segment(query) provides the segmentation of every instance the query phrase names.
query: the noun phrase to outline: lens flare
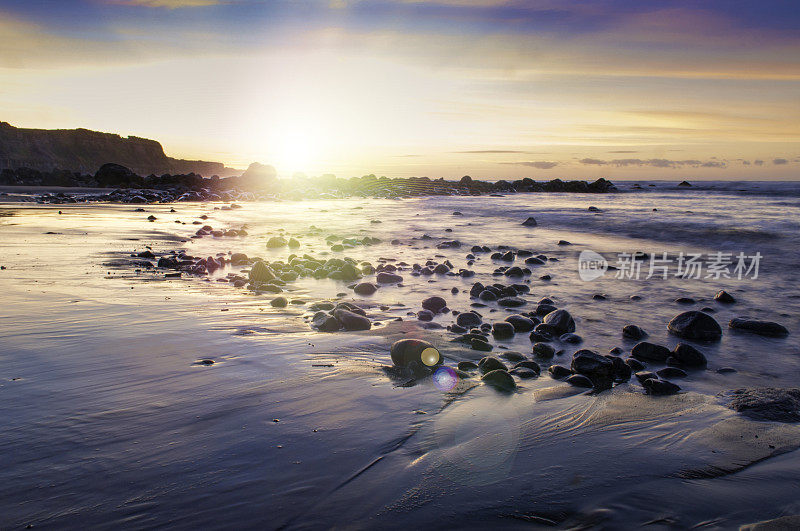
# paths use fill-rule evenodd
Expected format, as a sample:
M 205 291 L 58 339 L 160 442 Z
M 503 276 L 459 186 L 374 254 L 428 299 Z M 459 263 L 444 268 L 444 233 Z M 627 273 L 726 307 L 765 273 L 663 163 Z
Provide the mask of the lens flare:
M 422 361 L 425 365 L 430 366 L 434 366 L 439 363 L 440 355 L 438 351 L 434 348 L 429 347 L 423 350 L 420 355 Z
M 432 377 L 434 384 L 439 390 L 447 392 L 452 390 L 458 384 L 458 377 L 453 368 L 443 366 L 436 370 Z

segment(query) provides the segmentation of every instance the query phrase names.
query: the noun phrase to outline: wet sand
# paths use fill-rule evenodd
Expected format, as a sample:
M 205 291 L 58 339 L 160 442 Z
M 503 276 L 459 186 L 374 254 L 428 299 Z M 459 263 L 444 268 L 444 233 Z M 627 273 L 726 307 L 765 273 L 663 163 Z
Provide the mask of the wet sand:
M 135 267 L 131 252 L 185 249 L 200 257 L 229 251 L 285 260 L 289 249 L 267 250 L 264 242 L 281 228 L 301 241 L 301 252 L 333 257 L 323 239 L 329 234 L 379 237 L 384 243 L 343 253 L 376 264 L 379 256 L 412 262 L 449 259 L 460 268 L 471 244 L 528 248 L 560 260 L 543 266 L 551 282 L 530 276 L 531 302 L 547 295 L 575 316 L 583 345 L 558 345 L 566 351 L 553 361 L 567 364 L 576 349 L 632 348 L 619 332 L 626 323 L 642 325 L 656 344 L 675 345 L 664 324 L 686 308 L 671 301 L 689 294 L 705 307 L 718 289 L 728 289 L 740 299 L 735 308 L 718 307 L 717 321 L 757 310 L 797 331 L 796 274 L 781 263 L 766 264 L 763 283 L 653 281 L 633 284 L 612 279 L 583 283 L 576 281 L 576 254 L 582 249 L 673 249 L 687 244 L 639 239 L 608 231 L 584 232 L 559 226 L 556 216 L 575 216 L 593 203 L 612 215 L 618 198 L 539 198 L 536 207 L 520 198 L 434 198 L 411 201 L 334 201 L 243 204 L 240 210 L 214 210 L 215 204 L 144 205 L 144 214 L 131 205 L 0 206 L 2 321 L 0 398 L 5 405 L 6 429 L 0 433 L 0 526 L 177 528 L 444 527 L 468 528 L 595 525 L 610 528 L 733 528 L 746 523 L 798 513 L 798 425 L 750 420 L 726 408 L 718 392 L 751 385 L 794 386 L 799 362 L 792 341 L 725 333 L 722 342 L 704 348 L 710 366 L 680 381 L 683 393 L 667 397 L 646 396 L 635 380 L 594 395 L 547 376 L 518 381 L 519 392 L 504 395 L 472 378 L 446 393 L 425 379 L 408 388 L 386 374 L 391 341 L 410 336 L 429 340 L 441 350 L 449 364 L 484 355 L 449 341 L 455 336 L 442 329 L 427 329 L 411 315 L 428 295 L 443 295 L 452 309 L 470 309 L 469 288 L 474 281 L 491 282 L 496 265 L 486 255 L 475 262 L 476 277 L 406 277 L 402 287 L 383 287 L 370 297 L 357 297 L 341 281 L 300 279 L 283 294 L 307 302 L 280 310 L 269 305 L 270 298 L 217 281 L 230 270 L 217 271 L 209 280 L 199 277 L 170 278 Z M 309 327 L 307 304 L 338 297 L 364 307 L 376 327 L 367 332 L 318 333 Z M 190 239 L 201 213 L 213 227 L 248 227 L 248 237 Z M 497 355 L 508 349 L 531 353 L 527 333 L 494 343 Z M 487 321 L 501 320 L 512 311 L 481 309 Z M 540 227 L 519 230 L 526 214 L 538 216 Z M 461 239 L 462 249 L 435 249 L 444 239 Z M 629 217 L 640 220 L 648 214 L 645 200 Z M 596 227 L 613 223 L 583 214 Z M 433 321 L 447 326 L 453 317 L 436 316 Z M 720 375 L 716 370 L 730 365 L 738 372 Z M 495 201 L 495 215 L 486 215 L 487 201 Z M 606 293 L 607 301 L 592 300 L 594 293 Z

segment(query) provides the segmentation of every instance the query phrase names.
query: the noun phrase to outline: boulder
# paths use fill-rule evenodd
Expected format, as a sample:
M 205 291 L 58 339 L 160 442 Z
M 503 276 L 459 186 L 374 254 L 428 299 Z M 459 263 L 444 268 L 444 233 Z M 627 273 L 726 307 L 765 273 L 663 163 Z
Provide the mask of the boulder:
M 525 221 L 523 221 L 521 225 L 529 227 L 533 227 L 538 225 L 537 221 L 532 217 L 528 217 Z
M 670 355 L 670 351 L 666 347 L 648 342 L 639 342 L 631 349 L 631 355 L 636 359 L 644 361 L 653 361 L 661 363 L 665 362 Z
M 775 388 L 762 387 L 758 388 L 741 388 L 722 393 L 723 396 L 729 399 L 728 407 L 744 415 L 757 420 L 784 422 L 800 422 L 800 388 Z
M 423 308 L 432 312 L 435 314 L 440 313 L 447 306 L 447 302 L 444 298 L 437 296 L 433 296 L 423 300 L 421 304 Z
M 505 370 L 495 370 L 485 373 L 482 378 L 482 381 L 500 391 L 506 392 L 510 392 L 516 389 L 516 384 L 512 376 Z
M 576 329 L 574 320 L 567 310 L 555 310 L 545 315 L 542 322 L 552 327 L 558 335 L 575 332 Z
M 402 339 L 392 344 L 390 351 L 391 359 L 395 366 L 402 367 L 406 367 L 412 362 L 417 362 L 429 367 L 440 365 L 444 362 L 438 350 L 430 343 L 426 341 L 417 339 Z M 462 368 L 462 364 L 459 364 L 459 369 L 468 371 L 470 367 Z
M 458 325 L 468 329 L 477 326 L 481 324 L 482 318 L 477 314 L 473 312 L 464 312 L 456 315 L 456 322 Z
M 339 308 L 334 311 L 334 316 L 342 325 L 345 330 L 354 331 L 369 330 L 371 327 L 371 323 L 367 317 L 358 314 L 346 309 Z
M 749 319 L 740 317 L 732 319 L 729 323 L 729 328 L 750 332 L 761 336 L 782 338 L 787 336 L 789 332 L 784 326 L 774 322 Z
M 572 360 L 571 368 L 575 373 L 584 375 L 590 379 L 596 390 L 602 390 L 611 388 L 613 383 L 614 371 L 613 363 L 607 358 L 587 349 L 582 349 L 575 353 Z
M 275 279 L 275 275 L 271 269 L 262 261 L 257 261 L 252 267 L 249 274 L 249 278 L 251 282 L 268 282 Z
M 714 318 L 705 313 L 698 311 L 688 311 L 680 314 L 673 318 L 667 325 L 669 332 L 683 339 L 699 341 L 717 341 L 721 338 L 722 332 L 721 327 Z
M 693 346 L 685 343 L 680 343 L 671 351 L 671 356 L 682 365 L 689 367 L 704 367 L 707 363 L 707 359 L 703 353 Z

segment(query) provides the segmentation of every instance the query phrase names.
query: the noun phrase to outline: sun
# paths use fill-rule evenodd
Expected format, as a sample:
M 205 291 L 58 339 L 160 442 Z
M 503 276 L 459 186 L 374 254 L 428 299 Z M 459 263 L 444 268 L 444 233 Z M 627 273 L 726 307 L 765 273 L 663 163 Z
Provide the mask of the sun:
M 296 120 L 279 129 L 276 133 L 274 139 L 274 148 L 270 150 L 272 157 L 272 163 L 280 173 L 290 175 L 297 172 L 310 172 L 317 166 L 322 149 L 322 142 L 318 124 L 304 120 Z

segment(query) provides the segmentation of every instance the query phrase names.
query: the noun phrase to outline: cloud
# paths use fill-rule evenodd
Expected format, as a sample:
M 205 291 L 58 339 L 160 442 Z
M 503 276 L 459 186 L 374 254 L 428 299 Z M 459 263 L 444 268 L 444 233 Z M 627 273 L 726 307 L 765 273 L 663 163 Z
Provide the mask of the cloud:
M 723 161 L 712 160 L 708 161 L 702 161 L 694 159 L 682 160 L 674 160 L 658 158 L 648 159 L 623 159 L 605 160 L 589 158 L 585 158 L 578 161 L 584 165 L 604 165 L 620 167 L 639 166 L 647 166 L 657 168 L 676 168 L 687 167 L 727 168 L 727 163 Z
M 545 170 L 554 168 L 554 167 L 558 166 L 559 162 L 547 161 L 523 161 L 519 162 L 505 162 L 501 164 L 514 165 L 518 165 L 536 168 Z
M 784 165 L 788 163 L 788 160 L 784 158 L 777 158 L 773 159 L 773 164 L 776 165 Z
M 525 151 L 513 150 L 468 150 L 464 151 L 457 151 L 452 153 L 467 154 L 521 154 L 526 153 Z

